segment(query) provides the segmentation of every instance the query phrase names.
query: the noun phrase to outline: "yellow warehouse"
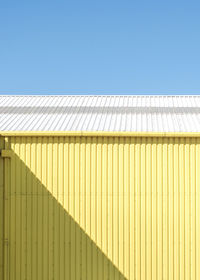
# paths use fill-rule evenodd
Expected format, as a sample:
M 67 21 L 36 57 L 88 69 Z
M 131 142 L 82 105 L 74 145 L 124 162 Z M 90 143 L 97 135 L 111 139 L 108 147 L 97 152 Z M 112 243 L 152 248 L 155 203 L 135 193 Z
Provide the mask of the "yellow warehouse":
M 96 280 L 108 279 L 153 280 L 170 279 L 200 280 L 200 100 L 200 96 L 0 96 L 0 280 L 65 280 Z

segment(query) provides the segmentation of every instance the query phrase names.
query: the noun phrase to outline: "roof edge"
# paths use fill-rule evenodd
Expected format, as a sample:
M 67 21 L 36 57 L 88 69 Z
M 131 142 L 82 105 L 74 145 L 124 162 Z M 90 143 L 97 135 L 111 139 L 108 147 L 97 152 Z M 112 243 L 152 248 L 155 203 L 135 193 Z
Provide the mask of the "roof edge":
M 134 97 L 132 96 L 137 97 L 173 97 L 199 97 L 199 94 L 188 94 L 190 93 L 184 94 L 168 94 L 164 93 L 158 94 L 121 94 L 123 93 L 117 94 L 109 94 L 111 93 L 105 94 L 92 94 L 94 93 L 89 94 L 85 93 L 86 94 L 1 94 L 0 92 L 0 97 Z
M 19 136 L 23 137 L 27 136 L 38 136 L 36 137 L 43 136 L 75 136 L 79 137 L 83 136 L 92 137 L 101 137 L 99 136 L 106 137 L 200 137 L 200 132 L 128 132 L 114 131 L 110 132 L 102 131 L 0 131 L 0 136 L 5 136 L 3 137 L 10 136 Z

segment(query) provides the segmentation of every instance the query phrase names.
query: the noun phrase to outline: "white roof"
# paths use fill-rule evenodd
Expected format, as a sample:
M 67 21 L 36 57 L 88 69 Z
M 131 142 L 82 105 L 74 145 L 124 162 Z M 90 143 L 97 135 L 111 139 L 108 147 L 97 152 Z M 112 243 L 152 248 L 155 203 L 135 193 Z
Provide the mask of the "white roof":
M 125 131 L 130 132 L 200 132 L 200 96 L 106 96 L 17 96 L 0 96 L 0 131 L 109 131 L 107 132 L 116 131 L 121 132 Z

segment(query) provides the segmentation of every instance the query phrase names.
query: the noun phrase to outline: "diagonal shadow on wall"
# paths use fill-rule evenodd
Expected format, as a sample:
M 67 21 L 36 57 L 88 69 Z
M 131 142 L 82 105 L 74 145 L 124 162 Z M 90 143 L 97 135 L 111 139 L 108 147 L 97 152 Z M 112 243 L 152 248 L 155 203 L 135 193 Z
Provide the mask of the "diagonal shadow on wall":
M 20 158 L 14 151 L 11 160 L 7 166 L 8 170 L 4 171 L 7 176 L 10 183 L 8 186 L 8 213 L 9 217 L 8 234 L 8 272 L 10 280 L 19 279 L 36 280 L 56 279 L 54 280 L 68 279 L 72 280 L 79 279 L 85 280 L 106 279 L 126 279 L 116 266 L 112 262 L 102 251 L 91 238 L 80 226 L 57 199 L 53 196 L 24 162 Z

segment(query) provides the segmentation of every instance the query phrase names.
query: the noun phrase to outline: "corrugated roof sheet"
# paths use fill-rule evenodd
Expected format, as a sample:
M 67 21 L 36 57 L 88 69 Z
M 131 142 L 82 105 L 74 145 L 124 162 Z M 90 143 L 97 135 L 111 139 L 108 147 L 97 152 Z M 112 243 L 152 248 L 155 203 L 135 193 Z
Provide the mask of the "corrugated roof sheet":
M 200 96 L 0 96 L 0 131 L 109 131 L 107 132 L 116 131 L 121 132 L 125 131 L 130 132 L 200 132 Z

